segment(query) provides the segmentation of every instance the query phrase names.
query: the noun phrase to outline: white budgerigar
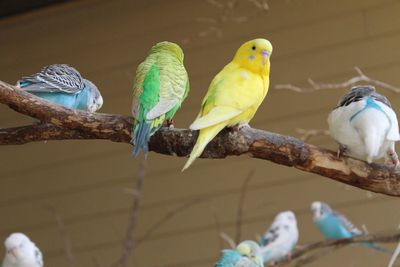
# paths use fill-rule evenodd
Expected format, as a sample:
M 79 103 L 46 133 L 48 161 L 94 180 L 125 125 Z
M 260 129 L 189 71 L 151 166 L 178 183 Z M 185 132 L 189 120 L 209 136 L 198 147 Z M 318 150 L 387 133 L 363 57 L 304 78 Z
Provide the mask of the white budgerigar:
M 395 113 L 391 107 L 390 103 L 386 97 L 376 92 L 373 86 L 368 85 L 364 86 L 356 86 L 348 93 L 341 98 L 337 106 L 333 109 L 328 118 L 329 130 L 331 135 L 340 145 L 339 152 L 371 163 L 384 157 L 385 163 L 391 166 L 398 166 L 399 162 L 398 157 L 395 151 L 395 142 L 400 140 L 398 121 Z
M 297 221 L 295 215 L 292 211 L 285 211 L 279 213 L 275 218 L 270 228 L 262 237 L 259 243 L 263 254 L 263 259 L 265 264 L 274 264 L 282 260 L 286 257 L 290 257 L 292 251 L 298 242 L 299 234 L 297 225 Z
M 43 261 L 42 254 L 33 242 L 25 235 L 21 233 L 12 233 L 5 241 L 5 247 L 6 253 L 3 262 L 2 267 L 43 267 Z

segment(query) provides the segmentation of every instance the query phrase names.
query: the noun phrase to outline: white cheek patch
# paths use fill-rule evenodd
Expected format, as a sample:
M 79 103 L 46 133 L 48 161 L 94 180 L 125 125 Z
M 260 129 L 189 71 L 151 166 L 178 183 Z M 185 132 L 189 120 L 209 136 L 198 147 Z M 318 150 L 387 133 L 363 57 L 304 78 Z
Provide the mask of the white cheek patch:
M 249 79 L 249 75 L 247 71 L 243 71 L 242 70 L 241 75 L 245 80 Z
M 254 60 L 255 58 L 255 56 L 253 55 L 249 55 L 248 58 L 250 60 Z

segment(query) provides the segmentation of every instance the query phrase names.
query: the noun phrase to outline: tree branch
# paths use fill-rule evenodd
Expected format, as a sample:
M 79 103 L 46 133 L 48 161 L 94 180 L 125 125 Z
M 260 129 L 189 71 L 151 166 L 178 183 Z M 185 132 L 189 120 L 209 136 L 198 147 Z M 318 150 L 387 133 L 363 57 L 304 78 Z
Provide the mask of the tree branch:
M 366 83 L 374 85 L 378 87 L 390 90 L 396 93 L 400 93 L 400 88 L 378 80 L 371 78 L 362 72 L 359 67 L 355 66 L 354 68 L 358 75 L 351 78 L 346 81 L 339 83 L 322 83 L 316 82 L 309 77 L 307 81 L 311 88 L 304 88 L 291 84 L 279 84 L 275 85 L 275 89 L 279 89 L 279 90 L 283 89 L 290 90 L 301 93 L 308 93 L 320 90 L 331 89 L 339 89 L 348 88 L 355 85 L 362 83 Z
M 362 236 L 358 236 L 350 238 L 339 239 L 333 240 L 326 240 L 317 242 L 307 245 L 298 248 L 293 251 L 291 257 L 281 261 L 274 266 L 283 266 L 287 264 L 291 263 L 296 259 L 300 259 L 305 255 L 316 250 L 326 248 L 338 248 L 352 244 L 356 243 L 367 242 L 390 243 L 394 243 L 400 241 L 400 233 L 398 231 L 394 234 L 367 235 Z
M 395 196 L 400 196 L 400 174 L 387 167 L 377 164 L 369 164 L 359 160 L 344 156 L 338 159 L 335 152 L 312 145 L 292 137 L 245 127 L 240 130 L 233 128 L 223 130 L 207 147 L 201 157 L 206 158 L 224 158 L 228 156 L 245 154 L 252 157 L 271 161 L 275 163 L 295 168 L 330 178 L 334 180 L 374 192 Z M 121 115 L 103 114 L 94 114 L 68 109 L 48 102 L 0 81 L 0 102 L 7 105 L 16 111 L 54 125 L 44 124 L 5 129 L 0 129 L 0 145 L 13 145 L 36 141 L 76 139 L 106 139 L 112 141 L 130 143 L 133 118 Z M 151 151 L 162 154 L 183 157 L 189 154 L 197 137 L 197 133 L 190 130 L 161 128 L 151 139 L 149 146 Z

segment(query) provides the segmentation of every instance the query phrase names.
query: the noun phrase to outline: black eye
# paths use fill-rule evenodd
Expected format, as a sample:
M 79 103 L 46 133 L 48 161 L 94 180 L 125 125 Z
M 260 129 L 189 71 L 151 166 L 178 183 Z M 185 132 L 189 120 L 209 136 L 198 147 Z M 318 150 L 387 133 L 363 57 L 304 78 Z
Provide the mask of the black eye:
M 256 50 L 256 46 L 253 45 L 252 48 L 252 50 Z

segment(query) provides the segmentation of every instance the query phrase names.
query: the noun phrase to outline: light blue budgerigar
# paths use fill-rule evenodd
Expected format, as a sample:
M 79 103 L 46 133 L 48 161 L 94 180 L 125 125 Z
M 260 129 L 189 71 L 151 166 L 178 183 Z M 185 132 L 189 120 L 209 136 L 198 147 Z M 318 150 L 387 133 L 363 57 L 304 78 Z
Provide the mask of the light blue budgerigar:
M 273 265 L 282 260 L 286 258 L 290 258 L 292 250 L 294 249 L 298 241 L 299 235 L 295 214 L 291 211 L 285 211 L 279 213 L 275 218 L 272 224 L 269 229 L 261 238 L 259 242 L 263 256 L 264 263 Z
M 97 87 L 89 80 L 82 78 L 81 74 L 74 68 L 65 64 L 53 64 L 44 67 L 41 71 L 32 75 L 21 78 L 17 83 L 17 87 L 23 90 L 54 103 L 68 108 L 94 112 L 101 108 L 103 104 L 103 99 Z
M 261 250 L 259 246 L 255 241 L 247 240 L 242 242 L 234 249 L 229 249 L 223 250 L 221 256 L 214 266 L 215 267 L 264 267 L 263 262 Z
M 352 88 L 350 92 L 341 97 L 337 106 L 331 112 L 328 118 L 329 130 L 330 134 L 340 145 L 338 155 L 341 153 L 366 161 L 370 163 L 385 157 L 385 163 L 393 168 L 399 166 L 399 160 L 395 150 L 395 142 L 400 140 L 398 121 L 395 113 L 391 107 L 390 103 L 386 97 L 376 92 L 375 87 L 368 85 L 356 86 Z
M 334 239 L 349 238 L 356 236 L 360 236 L 365 234 L 360 230 L 343 215 L 332 210 L 332 209 L 327 203 L 316 201 L 311 204 L 311 210 L 313 214 L 313 219 L 314 223 L 326 239 L 330 240 Z M 374 243 L 359 243 L 364 246 L 383 252 L 390 252 L 382 247 Z

